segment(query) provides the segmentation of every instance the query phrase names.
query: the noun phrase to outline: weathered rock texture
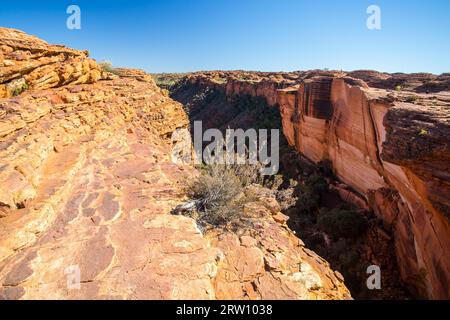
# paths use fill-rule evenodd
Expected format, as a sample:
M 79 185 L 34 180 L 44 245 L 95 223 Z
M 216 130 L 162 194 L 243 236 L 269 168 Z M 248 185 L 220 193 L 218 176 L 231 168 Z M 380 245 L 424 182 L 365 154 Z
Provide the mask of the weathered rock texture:
M 298 150 L 315 162 L 330 160 L 337 177 L 366 199 L 375 213 L 394 229 L 397 255 L 401 273 L 406 281 L 413 284 L 420 294 L 442 299 L 449 298 L 450 268 L 450 235 L 448 214 L 450 210 L 449 162 L 450 152 L 450 143 L 448 139 L 450 133 L 449 112 L 450 99 L 448 95 L 436 95 L 435 100 L 421 95 L 417 105 L 405 102 L 403 94 L 395 94 L 349 85 L 344 79 L 324 77 L 303 82 L 297 88 L 280 90 L 280 108 L 283 119 L 283 129 L 288 140 Z
M 94 60 L 88 58 L 88 52 L 75 50 L 58 45 L 49 45 L 44 41 L 28 35 L 20 31 L 12 29 L 0 28 L 0 66 L 1 70 L 0 79 L 0 98 L 10 97 L 18 94 L 25 89 L 46 89 L 71 84 L 75 84 L 92 83 L 108 76 L 97 64 Z
M 438 299 L 450 299 L 450 92 L 436 92 L 449 89 L 447 73 L 440 76 L 425 74 L 406 75 L 402 74 L 384 74 L 370 71 L 340 72 L 317 71 L 286 73 L 219 72 L 189 74 L 182 81 L 191 85 L 212 88 L 226 93 L 228 98 L 238 95 L 248 95 L 266 98 L 269 105 L 280 108 L 283 131 L 289 143 L 305 156 L 316 163 L 325 160 L 331 161 L 334 173 L 347 186 L 338 190 L 342 197 L 365 209 L 371 209 L 393 230 L 398 262 L 403 279 L 410 284 L 417 295 Z
M 151 77 L 139 70 L 116 69 L 118 76 L 106 73 L 84 52 L 54 46 L 15 30 L 0 28 L 0 85 L 2 89 L 0 110 L 0 299 L 307 299 L 346 299 L 351 297 L 340 275 L 332 271 L 327 262 L 305 248 L 302 243 L 285 225 L 286 221 L 274 199 L 261 195 L 260 199 L 247 206 L 245 214 L 254 218 L 255 227 L 234 233 L 215 230 L 203 235 L 193 219 L 169 214 L 173 208 L 185 200 L 185 184 L 197 174 L 191 166 L 172 164 L 170 135 L 177 129 L 189 125 L 181 104 L 173 101 L 156 86 Z M 17 90 L 16 83 L 27 83 Z

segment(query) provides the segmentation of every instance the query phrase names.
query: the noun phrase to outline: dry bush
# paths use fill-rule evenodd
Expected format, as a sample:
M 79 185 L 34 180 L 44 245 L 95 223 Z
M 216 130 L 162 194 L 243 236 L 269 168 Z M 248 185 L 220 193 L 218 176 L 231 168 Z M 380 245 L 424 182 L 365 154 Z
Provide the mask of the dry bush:
M 295 206 L 299 198 L 295 196 L 295 189 L 297 188 L 298 184 L 295 180 L 291 179 L 289 183 L 289 187 L 281 189 L 276 192 L 276 198 L 281 207 L 282 211 L 286 210 Z
M 244 188 L 252 184 L 261 183 L 263 179 L 259 170 L 261 166 L 247 164 L 239 165 L 234 165 L 211 165 L 203 169 L 201 175 L 190 185 L 189 192 L 190 196 L 196 204 L 197 214 L 189 216 L 196 216 L 199 223 L 206 223 L 218 226 L 223 226 L 233 221 L 241 218 L 243 206 L 254 199 L 244 194 Z
M 217 165 L 214 165 L 203 170 L 203 171 L 199 178 L 193 182 L 190 188 L 190 194 L 192 198 L 201 200 L 203 207 L 207 210 L 222 206 L 238 196 L 242 191 L 242 185 L 239 179 L 236 175 L 234 171 Z
M 111 73 L 116 75 L 120 75 L 120 72 L 114 68 L 111 62 L 109 61 L 102 61 L 97 64 L 101 67 L 101 68 L 103 71 Z

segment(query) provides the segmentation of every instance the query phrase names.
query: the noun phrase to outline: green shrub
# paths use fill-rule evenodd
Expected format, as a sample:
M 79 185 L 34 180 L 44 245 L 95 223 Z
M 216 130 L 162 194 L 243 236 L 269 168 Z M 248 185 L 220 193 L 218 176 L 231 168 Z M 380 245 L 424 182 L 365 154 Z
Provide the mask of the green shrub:
M 360 236 L 367 229 L 368 225 L 367 219 L 362 215 L 351 210 L 333 209 L 331 210 L 321 209 L 318 218 L 318 225 L 321 230 L 330 235 L 336 238 L 356 238 Z
M 182 82 L 181 80 L 185 77 L 185 74 L 169 73 L 162 73 L 158 74 L 152 74 L 152 76 L 155 81 L 155 82 L 160 88 L 169 90 L 170 92 L 171 90 Z
M 318 163 L 318 167 L 321 173 L 326 177 L 334 177 L 333 165 L 331 161 L 327 159 L 325 160 L 323 160 Z
M 358 252 L 353 249 L 351 250 L 350 251 L 348 247 L 347 250 L 340 254 L 339 257 L 339 262 L 341 265 L 343 269 L 347 270 L 353 267 L 355 267 L 360 259 Z
M 304 212 L 309 213 L 315 209 L 319 208 L 320 204 L 321 194 L 322 193 L 327 190 L 328 186 L 323 176 L 319 173 L 315 172 L 306 177 L 303 184 L 299 184 L 295 194 L 298 199 L 297 206 L 299 210 Z
M 24 92 L 25 91 L 29 89 L 29 85 L 26 83 L 25 82 L 22 86 L 15 89 L 14 90 L 12 93 L 13 96 L 17 96 Z
M 406 98 L 406 102 L 411 103 L 413 103 L 417 101 L 418 100 L 418 96 L 409 96 Z

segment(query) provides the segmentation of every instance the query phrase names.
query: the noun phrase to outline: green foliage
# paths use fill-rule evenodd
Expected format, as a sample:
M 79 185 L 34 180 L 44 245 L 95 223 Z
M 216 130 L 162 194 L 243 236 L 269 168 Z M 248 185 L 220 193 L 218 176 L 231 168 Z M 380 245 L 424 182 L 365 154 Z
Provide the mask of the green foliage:
M 25 83 L 20 87 L 16 88 L 12 93 L 13 96 L 17 96 L 24 92 L 25 91 L 29 89 L 29 85 L 26 83 Z
M 279 129 L 282 127 L 281 122 L 281 118 L 280 114 L 279 109 L 274 107 L 270 107 L 264 97 L 255 97 L 248 95 L 234 97 L 233 102 L 234 107 L 238 112 L 245 113 L 250 117 L 255 118 L 252 121 L 252 128 L 257 130 L 262 129 Z
M 213 80 L 217 83 L 221 84 L 225 84 L 227 81 L 227 79 L 225 78 L 219 77 L 215 77 Z
M 321 173 L 326 177 L 334 177 L 333 165 L 331 161 L 329 160 L 323 160 L 319 162 L 317 166 Z
M 181 74 L 175 73 L 174 74 L 168 73 L 161 73 L 159 74 L 152 74 L 152 76 L 155 81 L 155 82 L 160 88 L 169 90 L 170 92 L 173 87 L 174 87 L 184 78 L 185 74 Z
M 418 100 L 418 96 L 414 96 L 416 95 L 412 96 L 408 96 L 406 99 L 406 102 L 411 103 L 413 103 L 417 101 Z
M 362 233 L 366 231 L 368 224 L 367 219 L 362 215 L 356 212 L 350 210 L 334 209 L 331 210 L 321 209 L 317 220 L 319 228 L 324 232 L 336 238 L 355 238 L 359 237 Z
M 251 74 L 241 73 L 237 75 L 236 74 L 236 79 L 240 81 L 250 81 L 254 78 L 253 77 Z
M 354 250 L 349 250 L 349 246 L 348 246 L 345 251 L 342 252 L 339 256 L 339 261 L 342 267 L 342 269 L 346 270 L 351 268 L 355 266 L 359 262 L 360 258 L 359 253 Z
M 309 213 L 320 206 L 321 193 L 327 190 L 327 184 L 324 178 L 321 174 L 317 173 L 312 173 L 304 180 L 303 184 L 299 184 L 295 194 L 297 196 L 298 200 L 296 205 L 298 209 L 304 213 Z
M 395 88 L 395 91 L 402 91 L 402 86 L 401 85 L 397 85 Z

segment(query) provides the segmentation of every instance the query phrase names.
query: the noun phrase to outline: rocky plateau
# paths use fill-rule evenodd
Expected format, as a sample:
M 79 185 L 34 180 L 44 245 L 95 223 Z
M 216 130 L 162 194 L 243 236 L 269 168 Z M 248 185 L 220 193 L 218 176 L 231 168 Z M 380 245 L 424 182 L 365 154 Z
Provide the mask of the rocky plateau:
M 231 232 L 220 229 L 203 232 L 192 218 L 170 214 L 174 208 L 186 200 L 186 183 L 199 174 L 192 165 L 174 164 L 171 159 L 172 147 L 170 138 L 175 129 L 189 127 L 189 119 L 181 104 L 171 99 L 164 90 L 157 87 L 152 77 L 140 70 L 116 69 L 114 73 L 105 70 L 85 52 L 54 45 L 17 30 L 0 28 L 0 299 L 352 299 L 341 274 L 332 270 L 329 263 L 307 248 L 289 228 L 276 200 L 262 190 L 254 201 L 246 206 L 245 214 L 253 219 L 253 227 Z M 383 163 L 378 157 L 375 133 L 355 142 L 351 138 L 353 132 L 345 131 L 334 140 L 344 146 L 336 150 L 336 144 L 317 143 L 322 148 L 313 154 L 329 155 L 333 146 L 339 159 L 351 152 L 357 173 L 364 169 L 375 184 L 361 183 L 361 176 L 353 179 L 346 176 L 348 168 L 344 164 L 338 174 L 364 196 L 368 185 L 374 190 L 371 202 L 398 230 L 398 251 L 408 255 L 403 267 L 425 268 L 429 273 L 428 291 L 435 297 L 444 297 L 448 288 L 437 282 L 448 278 L 448 222 L 441 213 L 447 208 L 448 192 L 448 148 L 443 148 L 439 136 L 448 127 L 438 113 L 444 100 L 439 95 L 436 112 L 425 112 L 413 105 L 386 116 L 390 120 L 379 136 L 387 136 Z M 416 138 L 434 142 L 418 153 L 404 136 L 411 137 L 414 131 L 397 117 L 403 111 L 417 121 L 417 129 L 426 121 L 429 134 Z M 282 98 L 281 109 L 286 116 L 295 106 L 290 103 L 303 93 L 300 89 L 278 92 L 270 80 L 263 90 L 275 105 Z M 334 98 L 345 108 L 348 101 L 365 97 L 362 90 L 337 79 Z M 296 118 L 285 118 L 285 133 L 293 144 L 295 135 L 300 138 Z M 360 118 L 347 120 L 343 111 L 342 124 L 352 122 L 357 130 L 361 130 Z M 335 132 L 340 124 L 334 122 L 333 128 L 319 123 L 319 131 Z M 368 111 L 366 103 L 355 116 L 365 116 Z M 385 109 L 376 112 L 379 122 Z M 398 140 L 403 147 L 393 152 Z M 310 112 L 313 119 L 316 114 L 314 107 Z

